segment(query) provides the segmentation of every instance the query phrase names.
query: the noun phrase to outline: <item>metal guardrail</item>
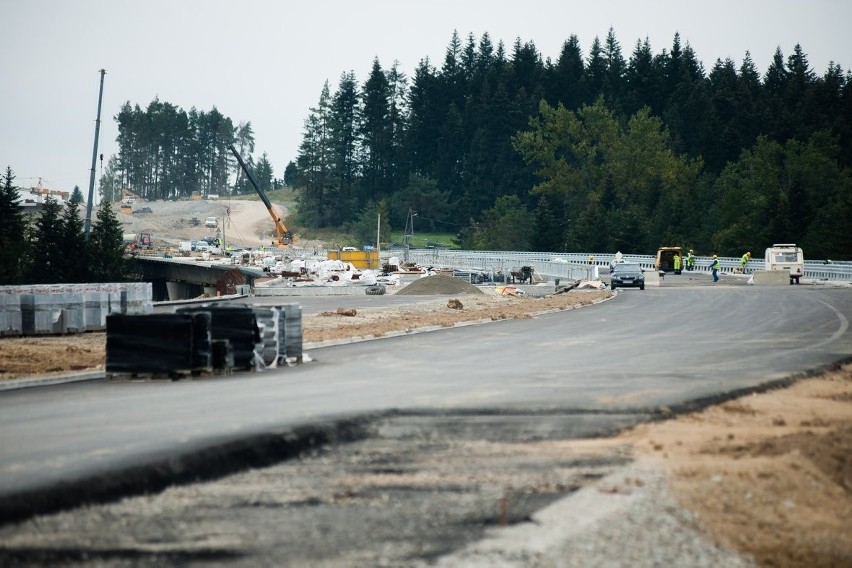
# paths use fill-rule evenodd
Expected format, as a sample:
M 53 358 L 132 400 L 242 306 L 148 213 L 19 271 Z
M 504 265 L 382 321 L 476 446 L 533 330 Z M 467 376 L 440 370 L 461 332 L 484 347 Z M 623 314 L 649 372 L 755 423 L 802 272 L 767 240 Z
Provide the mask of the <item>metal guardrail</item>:
M 436 249 L 390 249 L 382 253 L 408 259 L 424 267 L 445 268 L 458 268 L 483 272 L 508 274 L 525 266 L 531 266 L 535 273 L 548 278 L 585 279 L 596 277 L 598 267 L 607 266 L 614 257 L 613 253 L 558 253 L 536 252 L 453 250 Z M 852 261 L 843 261 L 805 260 L 804 275 L 805 279 L 852 282 Z M 622 259 L 627 262 L 635 262 L 647 269 L 654 269 L 655 255 L 635 255 L 623 254 Z M 723 273 L 741 269 L 740 258 L 730 257 L 719 257 Z M 708 273 L 712 259 L 708 257 L 696 257 L 695 271 Z M 748 272 L 765 269 L 763 260 L 750 260 L 746 266 Z

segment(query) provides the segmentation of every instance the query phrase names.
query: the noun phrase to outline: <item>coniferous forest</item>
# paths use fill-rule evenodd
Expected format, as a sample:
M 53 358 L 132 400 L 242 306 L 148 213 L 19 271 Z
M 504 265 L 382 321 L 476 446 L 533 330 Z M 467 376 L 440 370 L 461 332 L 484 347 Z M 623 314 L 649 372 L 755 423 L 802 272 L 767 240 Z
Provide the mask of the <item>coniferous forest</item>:
M 375 60 L 369 77 L 360 85 L 352 73 L 343 73 L 334 93 L 327 82 L 307 120 L 297 162 L 285 178 L 301 191 L 299 216 L 303 225 L 321 227 L 374 219 L 379 211 L 397 228 L 404 226 L 409 209 L 417 210 L 419 227 L 457 234 L 461 248 L 554 251 L 616 251 L 650 254 L 665 243 L 687 246 L 704 254 L 741 255 L 744 250 L 760 251 L 773 242 L 798 242 L 811 258 L 852 258 L 852 75 L 834 63 L 818 77 L 798 44 L 787 57 L 778 48 L 767 71 L 760 73 L 747 52 L 740 63 L 718 60 L 707 70 L 696 53 L 675 34 L 671 47 L 654 54 L 647 40 L 637 41 L 627 57 L 611 29 L 603 42 L 596 39 L 585 55 L 576 36 L 569 37 L 555 60 L 543 58 L 533 43 L 517 40 L 509 51 L 486 34 L 479 38 L 453 35 L 439 68 L 423 59 L 411 79 Z
M 342 73 L 336 86 L 320 85 L 318 103 L 307 112 L 298 155 L 276 178 L 266 153 L 256 159 L 252 122 L 236 124 L 217 110 L 189 112 L 155 98 L 145 109 L 125 103 L 117 114 L 119 154 L 111 158 L 99 184 L 102 197 L 117 201 L 123 188 L 149 199 L 254 193 L 227 147 L 235 144 L 264 190 L 287 185 L 298 198 L 297 212 L 288 224 L 295 229 L 340 228 L 370 243 L 379 212 L 385 228 L 403 229 L 410 211 L 417 211 L 418 232 L 454 233 L 459 247 L 473 249 L 652 254 L 660 245 L 682 245 L 702 254 L 740 256 L 744 250 L 760 251 L 776 241 L 801 244 L 809 258 L 852 259 L 852 73 L 834 62 L 818 75 L 799 44 L 786 56 L 778 47 L 767 70 L 758 70 L 747 52 L 739 62 L 718 59 L 708 68 L 676 34 L 670 46 L 655 54 L 646 38 L 624 49 L 611 29 L 602 42 L 596 37 L 585 54 L 576 35 L 568 38 L 554 58 L 543 56 L 531 41 L 516 40 L 510 48 L 486 35 L 451 36 L 442 62 L 421 61 L 411 77 L 374 59 L 369 76 L 360 82 L 353 72 Z

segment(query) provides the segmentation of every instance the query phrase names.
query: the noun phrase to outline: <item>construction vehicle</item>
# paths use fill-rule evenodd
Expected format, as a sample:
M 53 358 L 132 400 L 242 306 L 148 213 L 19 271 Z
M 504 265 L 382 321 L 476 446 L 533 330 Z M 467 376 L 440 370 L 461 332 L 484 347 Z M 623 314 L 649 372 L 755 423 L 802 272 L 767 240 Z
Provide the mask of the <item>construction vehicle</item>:
M 272 243 L 280 248 L 288 247 L 292 241 L 292 235 L 280 218 L 274 211 L 271 203 L 265 193 L 259 186 L 234 146 L 230 144 L 229 148 L 236 158 L 239 164 L 266 207 L 273 220 L 275 229 L 275 239 Z
M 152 249 L 153 245 L 152 234 L 148 231 L 143 231 L 138 234 L 136 241 L 137 247 L 140 248 Z
M 804 272 L 804 262 L 802 249 L 794 244 L 774 244 L 765 250 L 765 270 L 770 271 L 787 271 L 790 276 L 790 284 L 798 284 Z

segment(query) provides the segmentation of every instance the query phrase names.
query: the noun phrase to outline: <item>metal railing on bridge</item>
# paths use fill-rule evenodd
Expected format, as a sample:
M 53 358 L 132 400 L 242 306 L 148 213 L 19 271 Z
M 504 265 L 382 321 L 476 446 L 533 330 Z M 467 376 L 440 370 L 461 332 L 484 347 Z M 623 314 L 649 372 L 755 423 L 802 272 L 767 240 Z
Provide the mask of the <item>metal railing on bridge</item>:
M 490 274 L 508 274 L 519 271 L 523 266 L 531 266 L 535 273 L 547 279 L 595 279 L 599 267 L 608 267 L 614 257 L 614 253 L 560 253 L 538 252 L 454 250 L 435 248 L 406 250 L 394 248 L 383 253 L 404 258 L 426 267 L 479 271 Z M 852 282 L 852 261 L 805 260 L 804 278 L 814 280 Z M 638 255 L 622 254 L 622 261 L 638 263 L 645 269 L 654 269 L 656 257 L 652 255 Z M 731 272 L 741 269 L 740 257 L 719 257 L 722 272 Z M 696 260 L 694 271 L 709 272 L 712 258 L 700 255 Z M 745 265 L 748 272 L 765 269 L 763 259 L 753 259 Z

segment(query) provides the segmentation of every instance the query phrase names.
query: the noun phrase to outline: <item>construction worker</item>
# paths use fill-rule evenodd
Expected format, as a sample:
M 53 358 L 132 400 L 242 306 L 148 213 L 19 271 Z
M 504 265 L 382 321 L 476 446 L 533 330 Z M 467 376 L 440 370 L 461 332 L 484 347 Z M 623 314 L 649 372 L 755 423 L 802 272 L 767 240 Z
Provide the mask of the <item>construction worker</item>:
M 680 253 L 675 252 L 673 259 L 673 263 L 674 273 L 676 274 L 680 274 L 681 272 L 681 258 L 679 254 Z
M 688 252 L 686 259 L 686 268 L 688 271 L 692 271 L 694 269 L 695 259 L 692 248 Z
M 718 271 L 720 268 L 720 262 L 718 259 L 717 255 L 714 254 L 712 257 L 712 261 L 710 267 L 712 274 L 714 283 L 719 281 Z
M 747 264 L 750 259 L 751 255 L 750 251 L 747 251 L 741 258 L 742 273 L 745 274 L 746 272 L 746 268 Z

